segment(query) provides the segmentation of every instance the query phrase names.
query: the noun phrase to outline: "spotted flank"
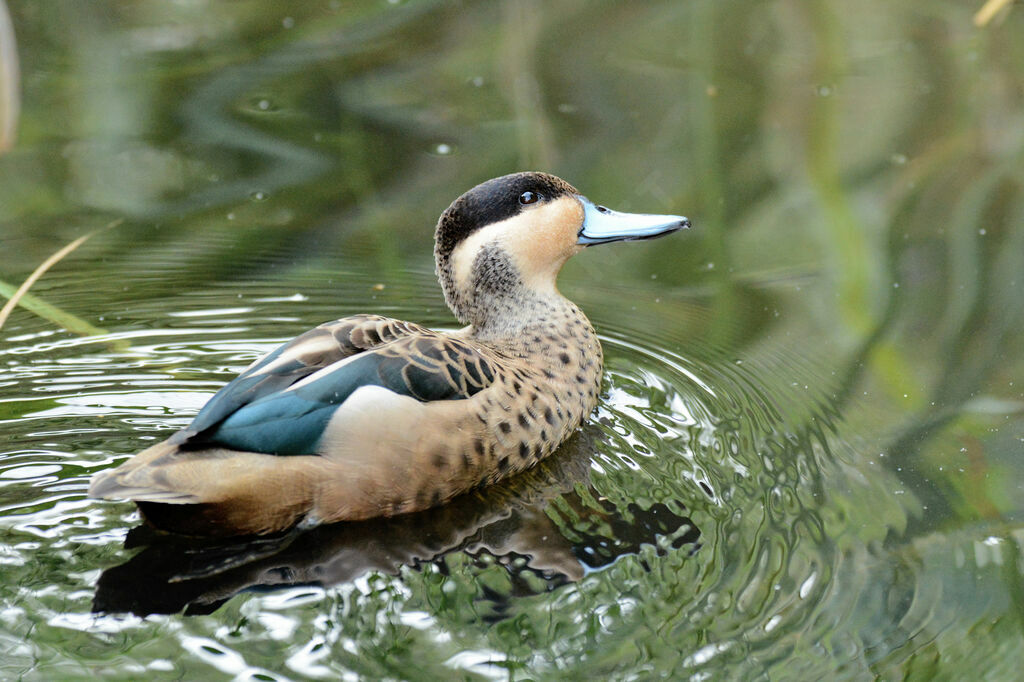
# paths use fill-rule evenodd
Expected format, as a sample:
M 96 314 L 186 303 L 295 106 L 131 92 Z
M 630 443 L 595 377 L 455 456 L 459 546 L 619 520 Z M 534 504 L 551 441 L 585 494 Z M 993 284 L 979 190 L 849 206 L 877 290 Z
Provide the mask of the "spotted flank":
M 342 521 L 406 513 L 440 505 L 456 496 L 526 469 L 553 452 L 597 406 L 603 352 L 587 316 L 556 290 L 555 279 L 565 260 L 592 244 L 651 238 L 689 226 L 683 217 L 616 213 L 591 203 L 566 182 L 544 173 L 520 173 L 484 182 L 457 199 L 440 217 L 435 235 L 437 270 L 447 303 L 465 327 L 454 333 L 435 332 L 415 324 L 374 315 L 356 315 L 320 325 L 259 359 L 215 395 L 187 427 L 115 468 L 95 475 L 88 492 L 94 497 L 134 500 L 153 525 L 191 534 L 222 535 L 275 532 L 302 523 Z

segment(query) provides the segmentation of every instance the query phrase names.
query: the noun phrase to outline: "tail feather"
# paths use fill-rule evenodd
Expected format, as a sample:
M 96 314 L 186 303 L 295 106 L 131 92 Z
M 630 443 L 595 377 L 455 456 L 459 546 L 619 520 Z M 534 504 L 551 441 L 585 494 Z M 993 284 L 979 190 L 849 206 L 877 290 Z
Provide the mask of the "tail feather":
M 89 497 L 104 499 L 158 502 L 169 504 L 193 504 L 201 501 L 198 497 L 190 493 L 142 485 L 123 480 L 129 477 L 117 470 L 112 470 L 99 473 L 92 479 L 88 491 Z
M 167 530 L 178 530 L 175 526 L 201 534 L 217 535 L 271 532 L 289 527 L 308 514 L 313 507 L 321 481 L 325 479 L 324 460 L 317 456 L 295 456 L 285 457 L 217 448 L 183 451 L 177 446 L 166 441 L 146 449 L 114 469 L 98 473 L 93 478 L 88 491 L 91 497 L 107 499 L 127 499 L 137 503 L 149 522 Z
M 87 491 L 90 497 L 105 499 L 124 499 L 136 501 L 151 501 L 172 504 L 189 504 L 201 501 L 194 493 L 172 485 L 163 473 L 165 467 L 179 451 L 178 447 L 165 441 L 146 449 L 114 469 L 101 472 L 94 476 Z

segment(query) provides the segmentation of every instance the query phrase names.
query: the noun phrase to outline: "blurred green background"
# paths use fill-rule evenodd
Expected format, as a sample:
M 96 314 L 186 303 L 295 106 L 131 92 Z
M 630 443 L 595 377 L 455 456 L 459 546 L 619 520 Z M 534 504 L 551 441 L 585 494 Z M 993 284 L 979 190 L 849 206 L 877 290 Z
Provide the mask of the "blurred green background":
M 766 678 L 1013 679 L 1023 663 L 1024 518 L 1024 10 L 1010 5 L 980 29 L 971 20 L 981 3 L 706 0 L 634 3 L 573 1 L 83 2 L 10 2 L 0 38 L 18 54 L 0 66 L 0 104 L 16 137 L 0 158 L 0 291 L 7 297 L 46 257 L 81 235 L 123 218 L 51 268 L 0 332 L 0 417 L 11 444 L 0 447 L 0 546 L 12 569 L 0 582 L 0 637 L 17 650 L 0 669 L 13 678 L 85 677 L 98 664 L 111 674 L 215 675 L 416 677 L 453 670 L 468 677 Z M 329 591 L 312 611 L 251 597 L 203 619 L 98 620 L 85 614 L 97 571 L 117 561 L 129 512 L 83 498 L 87 475 L 139 449 L 139 433 L 178 426 L 243 363 L 228 351 L 256 352 L 324 320 L 357 312 L 379 312 L 452 327 L 432 274 L 432 225 L 451 200 L 484 179 L 527 168 L 557 173 L 595 201 L 620 210 L 688 215 L 694 229 L 657 242 L 591 249 L 567 265 L 560 285 L 593 319 L 610 353 L 602 428 L 625 439 L 597 448 L 616 463 L 640 444 L 659 456 L 639 466 L 651 479 L 629 479 L 629 466 L 594 483 L 610 499 L 673 500 L 691 511 L 705 543 L 692 557 L 634 558 L 549 594 L 513 601 L 506 629 L 490 628 L 440 585 L 442 573 L 406 573 Z M 699 402 L 702 415 L 677 442 L 658 423 Z M 281 666 L 310 642 L 305 630 L 322 632 L 329 659 Z M 461 558 L 446 567 L 471 594 L 481 579 Z M 247 664 L 202 653 L 213 639 Z M 354 612 L 370 603 L 378 615 L 357 628 Z M 640 400 L 652 422 L 629 421 Z M 786 612 L 773 589 L 794 599 Z

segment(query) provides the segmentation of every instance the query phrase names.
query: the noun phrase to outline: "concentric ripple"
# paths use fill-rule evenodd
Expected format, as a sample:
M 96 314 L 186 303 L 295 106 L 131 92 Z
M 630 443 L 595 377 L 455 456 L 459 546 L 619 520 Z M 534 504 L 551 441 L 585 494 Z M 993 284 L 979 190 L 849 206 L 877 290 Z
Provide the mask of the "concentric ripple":
M 940 595 L 917 591 L 923 567 L 908 550 L 881 551 L 886 537 L 907 522 L 888 470 L 866 464 L 854 446 L 841 439 L 833 388 L 812 363 L 766 347 L 746 358 L 722 358 L 685 334 L 686 315 L 702 315 L 698 305 L 674 305 L 680 325 L 647 329 L 597 322 L 607 359 L 602 401 L 591 422 L 546 463 L 526 475 L 436 510 L 385 521 L 331 526 L 259 541 L 215 544 L 147 535 L 131 506 L 85 499 L 88 478 L 186 423 L 215 390 L 256 357 L 305 328 L 338 315 L 339 297 L 347 312 L 372 311 L 448 325 L 429 268 L 407 274 L 402 282 L 381 282 L 353 263 L 341 288 L 308 271 L 283 282 L 236 281 L 186 292 L 135 299 L 102 335 L 72 338 L 26 316 L 5 336 L 0 354 L 0 405 L 8 438 L 0 455 L 0 525 L 6 538 L 0 558 L 6 569 L 0 637 L 13 653 L 1 664 L 4 676 L 36 671 L 82 675 L 85 669 L 204 675 L 212 668 L 231 675 L 268 675 L 283 662 L 299 676 L 444 674 L 454 668 L 493 678 L 517 668 L 555 675 L 566 665 L 577 675 L 646 670 L 681 676 L 727 669 L 741 678 L 784 664 L 812 676 L 846 663 L 858 672 L 869 658 L 881 668 L 904 660 L 906 644 L 920 632 L 942 633 Z M 868 598 L 890 605 L 892 620 L 870 627 L 857 618 Z M 1004 553 L 1020 539 L 995 533 L 989 552 Z M 981 565 L 981 554 L 965 546 L 964 561 Z

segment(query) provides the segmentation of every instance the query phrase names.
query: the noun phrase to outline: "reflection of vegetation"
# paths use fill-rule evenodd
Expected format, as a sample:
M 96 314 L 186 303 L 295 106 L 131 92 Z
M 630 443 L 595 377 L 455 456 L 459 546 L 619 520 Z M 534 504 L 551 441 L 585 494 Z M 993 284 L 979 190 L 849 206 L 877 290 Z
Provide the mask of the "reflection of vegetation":
M 842 319 L 856 335 L 865 334 L 871 327 L 872 314 L 869 295 L 873 279 L 869 270 L 877 265 L 869 256 L 868 234 L 855 215 L 849 191 L 842 178 L 839 139 L 839 101 L 834 90 L 844 70 L 843 42 L 839 33 L 839 20 L 828 3 L 821 1 L 809 3 L 809 18 L 816 40 L 817 47 L 814 71 L 811 76 L 817 84 L 813 91 L 808 124 L 807 157 L 809 178 L 823 206 L 822 237 L 828 273 L 836 282 L 837 300 Z
M 409 612 L 432 613 L 453 650 L 474 651 L 512 671 L 628 676 L 651 670 L 681 677 L 734 665 L 780 677 L 811 678 L 842 668 L 847 675 L 957 675 L 956 660 L 1018 662 L 1019 620 L 1002 618 L 1022 604 L 1019 567 L 1024 310 L 1024 181 L 1022 11 L 1004 12 L 983 31 L 972 29 L 965 7 L 908 3 L 541 3 L 320 3 L 282 8 L 276 3 L 20 4 L 12 8 L 24 74 L 19 144 L 0 160 L 0 230 L 6 279 L 29 271 L 101 212 L 134 216 L 129 225 L 94 241 L 39 283 L 38 298 L 114 331 L 201 329 L 167 312 L 253 304 L 236 318 L 252 339 L 278 338 L 334 314 L 380 309 L 451 324 L 430 281 L 430 237 L 436 216 L 455 195 L 482 179 L 534 163 L 566 176 L 592 198 L 618 209 L 685 212 L 695 223 L 691 233 L 615 251 L 591 250 L 569 264 L 563 282 L 607 336 L 624 342 L 609 354 L 611 391 L 644 394 L 627 343 L 666 350 L 718 393 L 705 414 L 670 441 L 670 429 L 617 434 L 603 456 L 650 451 L 641 472 L 613 471 L 600 481 L 614 501 L 669 498 L 692 487 L 706 545 L 692 562 L 672 553 L 616 563 L 567 589 L 514 602 L 494 630 L 478 627 L 478 581 L 507 589 L 502 577 L 453 554 L 442 574 L 425 570 L 405 582 L 373 578 L 331 595 L 320 625 L 293 610 L 298 634 L 249 646 L 261 626 L 248 602 L 226 605 L 216 624 L 238 632 L 238 648 L 268 668 L 294 655 L 298 640 L 358 665 L 401 678 L 391 653 L 410 666 L 433 655 L 433 632 L 397 622 Z M 43 544 L 44 582 L 67 589 L 26 615 L 38 638 L 64 641 L 44 612 L 80 587 L 58 549 Z M 64 440 L 22 422 L 25 390 L 49 387 L 15 378 L 0 396 L 16 448 Z M 178 358 L 167 370 L 211 388 L 234 360 L 225 352 Z M 629 422 L 618 415 L 608 429 L 678 418 L 669 396 L 689 398 L 681 378 Z M 311 298 L 308 304 L 250 303 L 278 285 Z M 17 360 L 78 358 L 75 347 L 41 350 L 28 341 Z M 16 312 L 3 332 L 15 335 L 55 323 Z M 133 637 L 175 659 L 178 648 L 142 625 Z M 811 623 L 829 633 L 819 649 L 804 637 Z M 705 477 L 719 497 L 702 499 Z M 647 559 L 654 573 L 633 573 Z

